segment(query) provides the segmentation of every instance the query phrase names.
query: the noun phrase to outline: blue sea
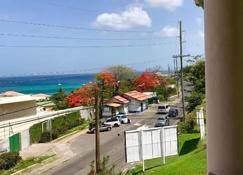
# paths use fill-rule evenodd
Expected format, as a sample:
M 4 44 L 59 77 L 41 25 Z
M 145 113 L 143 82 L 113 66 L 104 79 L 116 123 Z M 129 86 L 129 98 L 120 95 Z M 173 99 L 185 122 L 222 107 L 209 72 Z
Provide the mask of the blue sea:
M 0 92 L 9 91 L 7 90 L 12 90 L 26 94 L 33 94 L 40 93 L 51 94 L 49 95 L 56 93 L 60 88 L 64 88 L 67 93 L 68 93 L 78 88 L 83 86 L 83 85 L 93 81 L 95 76 L 95 74 L 81 74 L 77 75 L 55 75 L 37 76 L 15 77 L 8 77 L 0 78 Z

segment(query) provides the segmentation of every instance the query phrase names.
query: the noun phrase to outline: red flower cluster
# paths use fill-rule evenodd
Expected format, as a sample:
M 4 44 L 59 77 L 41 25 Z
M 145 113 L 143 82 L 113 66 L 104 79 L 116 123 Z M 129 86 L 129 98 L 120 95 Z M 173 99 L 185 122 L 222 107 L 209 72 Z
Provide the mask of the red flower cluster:
M 155 73 L 149 72 L 144 72 L 144 73 L 137 77 L 133 82 L 134 85 L 136 89 L 137 90 L 141 92 L 150 91 L 154 89 L 156 87 L 160 85 L 164 85 L 166 82 L 166 80 L 162 77 L 157 76 Z
M 115 76 L 113 74 L 106 72 L 101 72 L 103 73 L 99 73 L 96 77 L 98 81 L 99 80 L 103 81 L 105 86 L 108 87 L 113 87 L 117 84 L 117 80 Z
M 81 88 L 77 90 L 72 93 L 71 92 L 67 98 L 68 103 L 70 107 L 84 106 L 93 105 L 95 101 L 95 91 L 97 88 L 96 84 L 94 83 L 90 83 L 85 85 Z

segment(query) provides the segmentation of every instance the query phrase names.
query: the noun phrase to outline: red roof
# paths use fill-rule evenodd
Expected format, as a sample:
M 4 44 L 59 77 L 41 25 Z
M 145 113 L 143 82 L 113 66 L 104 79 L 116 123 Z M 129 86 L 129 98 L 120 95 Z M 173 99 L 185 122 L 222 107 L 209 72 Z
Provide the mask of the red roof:
M 122 104 L 114 103 L 106 103 L 106 106 L 113 107 L 120 107 L 121 105 Z
M 131 91 L 124 94 L 124 97 L 131 98 L 136 99 L 134 100 L 142 101 L 146 100 L 150 98 L 151 97 L 147 95 L 142 93 L 135 90 L 133 91 Z
M 112 101 L 123 104 L 125 104 L 130 103 L 128 102 L 130 101 L 125 98 L 121 96 L 115 96 L 110 100 Z

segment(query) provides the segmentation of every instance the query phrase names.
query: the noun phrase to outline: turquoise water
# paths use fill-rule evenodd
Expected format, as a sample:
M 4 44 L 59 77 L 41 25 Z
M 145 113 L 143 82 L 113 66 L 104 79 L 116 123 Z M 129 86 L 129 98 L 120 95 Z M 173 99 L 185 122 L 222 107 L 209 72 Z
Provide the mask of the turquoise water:
M 84 74 L 80 75 L 63 75 L 41 76 L 36 76 L 16 77 L 0 78 L 0 92 L 11 90 L 17 91 L 22 93 L 29 94 L 41 93 L 52 94 L 58 91 L 59 88 L 64 88 L 66 92 L 70 92 L 94 80 L 94 74 Z

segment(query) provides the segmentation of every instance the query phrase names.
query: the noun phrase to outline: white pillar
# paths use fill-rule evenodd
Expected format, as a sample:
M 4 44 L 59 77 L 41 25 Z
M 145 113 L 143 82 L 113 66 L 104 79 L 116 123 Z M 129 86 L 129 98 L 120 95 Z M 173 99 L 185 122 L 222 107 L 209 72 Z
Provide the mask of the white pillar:
M 207 100 L 208 132 L 208 170 L 209 174 L 224 175 L 239 175 L 243 174 L 243 0 L 205 0 L 205 30 L 206 52 L 206 92 Z

